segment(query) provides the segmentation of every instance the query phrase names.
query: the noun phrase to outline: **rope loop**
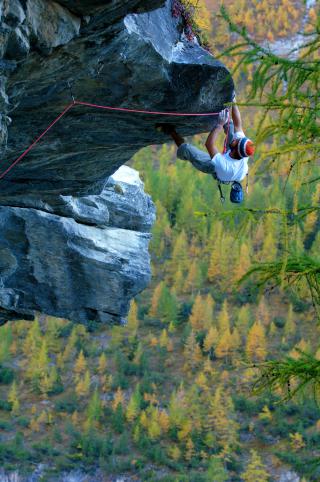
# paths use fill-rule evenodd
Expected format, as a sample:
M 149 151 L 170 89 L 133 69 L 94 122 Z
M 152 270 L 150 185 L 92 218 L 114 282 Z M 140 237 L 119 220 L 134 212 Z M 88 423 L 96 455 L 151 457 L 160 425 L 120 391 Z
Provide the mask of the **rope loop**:
M 221 112 L 193 113 L 166 112 L 162 111 L 153 111 L 138 109 L 133 109 L 121 107 L 114 107 L 101 105 L 85 102 L 75 100 L 70 81 L 68 79 L 67 83 L 72 100 L 65 108 L 51 123 L 32 143 L 11 165 L 0 174 L 0 180 L 17 164 L 22 160 L 49 131 L 71 108 L 77 105 L 106 110 L 130 113 L 138 113 L 150 115 L 175 116 L 184 117 L 206 117 L 219 115 Z M 228 111 L 228 131 L 229 133 L 230 115 L 230 111 Z M 225 148 L 226 146 L 227 140 L 225 140 Z

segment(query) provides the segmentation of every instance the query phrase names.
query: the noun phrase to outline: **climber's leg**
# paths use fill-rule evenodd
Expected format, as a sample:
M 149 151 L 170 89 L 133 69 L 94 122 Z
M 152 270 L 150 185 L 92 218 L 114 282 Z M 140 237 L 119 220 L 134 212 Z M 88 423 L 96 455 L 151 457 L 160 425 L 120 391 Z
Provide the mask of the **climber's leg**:
M 167 124 L 158 124 L 156 127 L 166 134 L 170 135 L 175 142 L 178 147 L 177 153 L 177 157 L 180 159 L 190 161 L 196 169 L 206 173 L 214 174 L 215 172 L 214 165 L 208 153 L 199 149 L 192 145 L 185 142 L 184 138 L 177 133 L 173 125 Z
M 156 127 L 158 129 L 165 134 L 170 135 L 178 147 L 185 142 L 184 138 L 177 133 L 174 126 L 170 124 L 157 124 Z
M 224 131 L 227 136 L 228 133 L 227 142 L 227 148 L 230 148 L 230 145 L 234 137 L 234 124 L 232 120 L 230 120 L 229 125 L 228 127 L 228 123 L 225 123 L 223 127 Z
M 207 152 L 203 151 L 192 145 L 187 143 L 182 143 L 178 148 L 177 152 L 177 156 L 179 159 L 186 160 L 190 161 L 195 168 L 205 173 L 213 174 L 214 176 L 215 170 L 214 165 L 210 156 Z
M 170 133 L 171 136 L 178 147 L 185 143 L 185 139 L 181 136 L 173 129 Z

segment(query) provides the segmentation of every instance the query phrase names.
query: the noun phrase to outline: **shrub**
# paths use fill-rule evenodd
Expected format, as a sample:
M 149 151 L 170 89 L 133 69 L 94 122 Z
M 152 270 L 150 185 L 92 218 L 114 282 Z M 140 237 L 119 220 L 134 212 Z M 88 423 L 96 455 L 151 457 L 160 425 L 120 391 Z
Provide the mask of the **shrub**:
M 60 452 L 57 448 L 53 447 L 49 441 L 48 440 L 44 440 L 44 441 L 33 443 L 32 447 L 36 452 L 42 455 L 52 456 L 56 456 L 60 454 Z
M 127 432 L 124 432 L 118 439 L 114 444 L 114 447 L 113 452 L 118 455 L 126 455 L 128 452 L 128 436 Z
M 0 383 L 5 384 L 10 384 L 13 382 L 14 376 L 14 371 L 10 368 L 8 368 L 0 367 Z
M 29 425 L 30 421 L 28 417 L 23 416 L 16 418 L 16 422 L 20 427 L 25 428 L 27 428 Z
M 233 397 L 233 402 L 236 410 L 242 412 L 246 412 L 246 413 L 251 415 L 258 414 L 262 408 L 261 405 L 261 400 L 257 401 L 255 401 L 251 399 L 246 398 L 245 396 L 239 395 L 240 396 L 236 395 Z
M 282 328 L 285 326 L 286 321 L 283 317 L 277 316 L 278 317 L 274 317 L 273 321 L 276 327 L 281 329 Z
M 11 403 L 7 402 L 9 401 L 3 400 L 0 399 L 0 410 L 7 411 L 11 411 Z
M 75 394 L 74 393 L 66 395 L 55 402 L 55 410 L 59 412 L 66 412 L 71 414 L 72 413 L 76 410 L 78 409 L 78 402 Z
M 32 458 L 31 453 L 22 447 L 16 445 L 15 441 L 10 441 L 12 442 L 0 443 L 0 462 L 5 463 L 16 462 L 20 462 L 23 460 L 31 460 Z
M 0 430 L 9 431 L 10 431 L 14 428 L 13 427 L 12 423 L 9 422 L 5 420 L 0 419 Z

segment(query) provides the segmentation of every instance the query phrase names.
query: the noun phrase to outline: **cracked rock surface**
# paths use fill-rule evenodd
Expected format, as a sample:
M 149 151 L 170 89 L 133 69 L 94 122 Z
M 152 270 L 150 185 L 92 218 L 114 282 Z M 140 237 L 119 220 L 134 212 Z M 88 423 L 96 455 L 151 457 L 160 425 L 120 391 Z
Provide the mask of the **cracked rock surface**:
M 32 318 L 36 310 L 82 322 L 88 320 L 119 321 L 126 315 L 130 299 L 146 286 L 150 276 L 147 249 L 150 228 L 154 219 L 154 208 L 135 173 L 119 167 L 126 163 L 139 149 L 147 145 L 166 142 L 168 138 L 154 129 L 157 122 L 174 122 L 181 133 L 187 135 L 206 131 L 218 121 L 216 117 L 164 117 L 103 111 L 77 105 L 72 108 L 25 158 L 0 181 L 0 320 L 28 317 Z M 73 92 L 77 100 L 112 106 L 152 110 L 184 112 L 218 112 L 232 99 L 233 82 L 226 68 L 194 41 L 186 41 L 180 20 L 172 17 L 170 0 L 0 0 L 0 118 L 1 174 L 71 101 L 67 81 L 71 82 Z
M 129 301 L 146 286 L 150 278 L 150 263 L 148 251 L 149 231 L 154 221 L 155 213 L 154 206 L 149 196 L 145 194 L 137 171 L 123 165 L 109 180 L 101 194 L 78 198 L 61 196 L 61 204 L 53 207 L 48 204 L 39 208 L 35 203 L 33 207 L 18 207 L 0 206 L 0 324 L 10 319 L 22 318 L 33 318 L 35 310 L 85 323 L 91 320 L 106 322 L 118 322 L 127 315 Z

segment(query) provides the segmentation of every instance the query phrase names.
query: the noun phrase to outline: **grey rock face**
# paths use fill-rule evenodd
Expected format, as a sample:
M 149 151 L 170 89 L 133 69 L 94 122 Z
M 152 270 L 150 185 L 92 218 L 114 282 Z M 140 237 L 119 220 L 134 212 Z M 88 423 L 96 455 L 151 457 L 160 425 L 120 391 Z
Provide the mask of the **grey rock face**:
M 100 196 L 90 196 L 79 199 L 61 197 L 61 204 L 54 207 L 47 205 L 40 210 L 36 207 L 0 207 L 0 324 L 10 319 L 21 318 L 32 318 L 36 310 L 84 323 L 92 320 L 104 322 L 119 322 L 127 313 L 130 300 L 148 284 L 150 277 L 150 267 L 148 251 L 149 231 L 155 217 L 155 210 L 150 197 L 143 192 L 143 186 L 137 172 L 124 165 L 110 179 Z M 29 206 L 33 205 L 30 198 Z
M 127 180 L 123 182 L 123 170 L 110 177 L 143 146 L 164 142 L 169 139 L 154 128 L 157 122 L 173 122 L 183 135 L 206 131 L 217 123 L 217 117 L 175 117 L 113 112 L 75 105 L 50 131 L 31 152 L 0 181 L 0 319 L 33 316 L 35 310 L 80 321 L 89 319 L 117 321 L 126 314 L 130 298 L 145 286 L 149 278 L 147 247 L 150 227 L 154 218 L 153 206 L 136 177 L 126 171 Z M 233 83 L 227 69 L 194 41 L 186 41 L 179 20 L 171 16 L 171 0 L 78 0 L 0 0 L 0 115 L 1 174 L 72 100 L 66 83 L 70 81 L 77 100 L 103 105 L 162 111 L 189 112 L 219 112 L 232 97 Z

